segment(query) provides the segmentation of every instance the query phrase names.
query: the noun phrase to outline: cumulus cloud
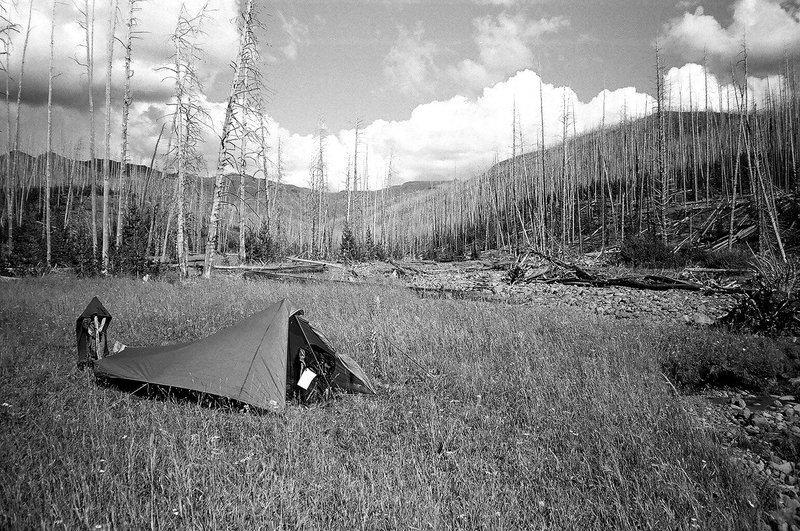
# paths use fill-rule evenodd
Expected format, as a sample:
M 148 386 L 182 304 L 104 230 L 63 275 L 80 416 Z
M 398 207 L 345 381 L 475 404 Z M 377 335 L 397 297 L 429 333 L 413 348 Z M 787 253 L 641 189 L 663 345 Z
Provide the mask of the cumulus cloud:
M 700 6 L 693 12 L 687 12 L 669 22 L 663 27 L 660 38 L 665 51 L 677 57 L 682 61 L 699 62 L 706 56 L 710 65 L 718 72 L 724 72 L 742 50 L 743 42 L 747 43 L 749 67 L 754 74 L 763 75 L 780 71 L 786 54 L 796 57 L 800 54 L 800 6 L 796 3 L 782 3 L 778 0 L 737 0 L 733 6 L 732 19 L 729 25 L 725 27 L 714 17 L 706 14 Z
M 438 74 L 438 70 L 435 63 L 435 56 L 439 50 L 436 44 L 425 38 L 423 25 L 419 22 L 414 29 L 410 30 L 403 25 L 398 28 L 399 36 L 384 60 L 384 73 L 391 88 L 407 94 L 415 95 L 432 93 L 435 85 L 435 79 Z
M 462 177 L 469 177 L 485 169 L 496 155 L 504 159 L 511 154 L 511 128 L 514 104 L 519 116 L 527 151 L 536 148 L 541 142 L 540 85 L 544 107 L 545 143 L 549 145 L 561 140 L 562 103 L 565 97 L 579 133 L 597 126 L 602 118 L 603 94 L 588 102 L 582 102 L 570 88 L 543 83 L 537 73 L 525 69 L 510 78 L 484 89 L 478 97 L 457 96 L 441 101 L 434 101 L 415 107 L 408 119 L 395 121 L 377 120 L 362 129 L 361 140 L 369 150 L 369 162 L 372 187 L 381 184 L 391 157 L 396 181 L 452 178 L 454 166 Z M 624 117 L 640 116 L 653 107 L 650 96 L 636 92 L 632 87 L 605 93 L 606 124 L 616 123 Z M 352 153 L 353 130 L 343 130 L 329 136 L 327 142 L 328 161 L 332 187 L 339 190 L 343 185 L 348 155 Z M 285 137 L 283 145 L 304 157 L 287 165 L 288 181 L 305 184 L 308 180 L 309 155 L 313 152 L 313 136 L 290 135 Z
M 673 66 L 665 75 L 665 105 L 670 109 L 687 111 L 692 110 L 709 110 L 717 112 L 737 112 L 742 103 L 740 87 L 728 82 L 724 83 L 711 72 L 707 72 L 702 65 L 690 63 L 678 68 Z M 750 76 L 747 80 L 748 96 L 748 108 L 752 110 L 763 106 L 766 101 L 782 97 L 784 79 L 780 74 L 761 77 Z
M 481 88 L 505 78 L 518 70 L 532 66 L 533 60 L 532 44 L 545 35 L 558 32 L 569 25 L 569 20 L 559 16 L 535 20 L 529 19 L 523 12 L 512 16 L 505 12 L 495 16 L 478 17 L 473 22 L 476 31 L 475 42 L 478 49 L 478 57 L 474 59 L 465 59 L 449 69 L 450 76 L 461 84 L 473 88 Z
M 459 177 L 469 177 L 486 169 L 495 157 L 505 158 L 511 155 L 511 126 L 514 105 L 518 114 L 526 152 L 538 148 L 541 143 L 541 125 L 544 121 L 545 145 L 552 145 L 561 141 L 564 102 L 578 134 L 594 129 L 603 121 L 609 126 L 653 112 L 655 103 L 652 97 L 631 87 L 603 91 L 589 101 L 581 101 L 572 89 L 546 83 L 533 71 L 523 70 L 508 79 L 484 89 L 478 97 L 458 96 L 417 106 L 406 120 L 377 120 L 362 127 L 360 135 L 362 157 L 369 156 L 369 186 L 374 189 L 383 182 L 391 158 L 396 182 L 452 178 L 455 167 Z M 722 83 L 712 74 L 706 75 L 702 66 L 694 64 L 668 70 L 665 81 L 669 108 L 688 110 L 690 101 L 694 109 L 703 109 L 706 101 L 705 89 L 708 85 L 708 105 L 711 110 L 732 110 L 736 108 L 736 92 L 733 86 Z M 277 145 L 280 138 L 285 182 L 303 186 L 309 183 L 309 170 L 318 145 L 315 136 L 295 134 L 267 116 L 271 162 L 276 163 Z M 132 126 L 137 132 L 132 139 L 133 160 L 137 162 L 148 162 L 165 115 L 170 111 L 165 103 L 137 103 L 132 110 Z M 331 190 L 343 189 L 348 162 L 353 152 L 354 130 L 346 129 L 327 135 L 325 147 Z M 56 144 L 61 152 L 72 153 L 86 140 L 79 138 L 66 138 L 59 132 L 88 129 L 86 115 L 75 110 L 59 109 L 55 117 Z M 216 160 L 218 140 L 214 131 L 218 131 L 225 110 L 222 102 L 203 100 L 214 122 L 200 148 L 211 168 Z M 781 77 L 749 78 L 748 84 L 752 100 L 760 105 L 767 93 L 776 94 L 780 89 Z M 41 134 L 45 129 L 42 108 L 27 108 L 23 109 L 30 129 Z M 118 155 L 119 137 L 119 117 L 114 115 L 112 152 Z M 365 159 L 360 159 L 360 172 L 363 176 Z M 544 117 L 540 110 L 540 93 L 544 108 Z M 275 177 L 274 165 L 270 170 L 270 179 Z M 160 151 L 167 147 L 164 139 Z
M 391 157 L 396 181 L 439 179 L 451 179 L 455 166 L 460 177 L 469 177 L 486 169 L 495 157 L 505 158 L 511 155 L 511 127 L 514 105 L 519 116 L 526 152 L 539 147 L 541 140 L 541 125 L 544 120 L 546 146 L 562 141 L 563 108 L 565 101 L 577 134 L 595 129 L 603 123 L 610 127 L 624 120 L 642 117 L 655 111 L 655 102 L 652 97 L 631 87 L 603 91 L 588 101 L 582 101 L 571 88 L 556 86 L 542 81 L 539 75 L 530 70 L 523 70 L 511 77 L 484 89 L 478 97 L 457 96 L 416 106 L 407 120 L 377 120 L 361 130 L 361 138 L 368 150 L 372 188 L 381 184 Z M 688 64 L 666 72 L 667 106 L 674 110 L 704 109 L 707 102 L 711 111 L 737 110 L 736 87 L 722 82 L 712 73 L 706 74 L 701 64 Z M 327 149 L 332 189 L 342 189 L 348 157 L 352 152 L 354 130 L 344 130 L 328 136 Z M 297 157 L 286 166 L 288 180 L 297 184 L 307 184 L 311 153 L 315 152 L 313 135 L 290 135 L 284 131 L 284 143 Z M 761 105 L 766 97 L 779 95 L 782 79 L 779 75 L 762 78 L 749 77 L 750 106 Z M 545 116 L 540 112 L 540 87 Z M 708 86 L 708 99 L 704 93 Z
M 133 70 L 132 87 L 136 101 L 160 101 L 170 97 L 172 89 L 161 68 L 169 64 L 174 50 L 169 38 L 177 23 L 180 6 L 176 1 L 159 5 L 158 9 L 144 7 L 135 14 L 139 20 L 134 30 L 139 32 L 133 44 Z M 53 92 L 55 104 L 75 109 L 85 108 L 87 104 L 87 89 L 85 32 L 81 25 L 83 18 L 76 3 L 59 3 L 56 11 L 54 69 L 56 75 Z M 224 93 L 229 79 L 229 64 L 235 56 L 238 42 L 236 28 L 231 22 L 236 16 L 236 0 L 215 1 L 214 10 L 209 10 L 201 28 L 206 30 L 203 39 L 203 59 L 199 67 L 199 74 L 204 87 L 212 96 Z M 30 106 L 46 102 L 50 33 L 50 11 L 39 1 L 33 9 L 25 69 L 23 92 L 24 99 Z M 94 85 L 95 103 L 103 102 L 107 57 L 106 46 L 111 10 L 108 2 L 96 2 L 94 33 Z M 20 0 L 15 8 L 9 10 L 10 17 L 20 30 L 12 36 L 10 67 L 14 82 L 19 71 L 30 0 Z M 115 95 L 122 91 L 124 51 L 118 41 L 114 49 L 114 66 L 112 89 Z M 119 9 L 116 34 L 120 39 L 125 32 L 126 9 Z M 200 0 L 185 1 L 187 12 L 197 14 L 206 3 Z

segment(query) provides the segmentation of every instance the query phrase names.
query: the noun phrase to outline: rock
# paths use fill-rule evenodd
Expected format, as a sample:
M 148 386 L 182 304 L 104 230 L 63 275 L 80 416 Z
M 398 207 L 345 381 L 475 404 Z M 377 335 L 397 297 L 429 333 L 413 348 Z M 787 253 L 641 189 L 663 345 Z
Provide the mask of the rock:
M 779 397 L 779 400 L 786 402 L 793 402 L 795 401 L 795 397 L 792 395 L 784 395 Z
M 747 420 L 751 419 L 752 413 L 749 409 L 745 407 L 745 408 L 737 412 L 737 416 L 741 417 L 746 420 Z
M 703 313 L 694 313 L 691 318 L 693 323 L 702 326 L 708 326 L 714 323 L 714 320 L 709 317 Z
M 776 399 L 773 403 L 772 402 L 773 407 L 780 409 L 783 408 L 783 403 L 779 400 Z
M 731 399 L 731 406 L 737 409 L 742 409 L 746 408 L 746 404 L 744 400 L 739 397 L 735 397 Z
M 748 434 L 753 435 L 760 433 L 761 429 L 755 426 L 749 425 L 745 427 L 745 430 Z
M 770 467 L 774 470 L 787 475 L 791 474 L 792 470 L 792 464 L 786 461 L 780 460 L 782 462 L 770 462 Z
M 770 422 L 762 415 L 754 415 L 751 420 L 752 425 L 759 428 L 767 428 L 770 426 Z
M 796 512 L 799 507 L 800 509 L 800 503 L 797 499 L 788 497 L 784 497 L 784 505 L 787 509 L 791 511 Z M 797 477 L 791 476 L 790 479 L 793 478 L 797 481 Z

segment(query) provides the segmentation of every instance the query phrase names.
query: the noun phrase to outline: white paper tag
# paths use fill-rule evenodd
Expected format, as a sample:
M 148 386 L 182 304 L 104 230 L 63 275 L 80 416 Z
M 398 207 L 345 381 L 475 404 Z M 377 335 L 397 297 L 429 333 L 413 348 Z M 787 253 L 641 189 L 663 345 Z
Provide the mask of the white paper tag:
M 298 382 L 298 386 L 304 389 L 308 389 L 309 386 L 313 380 L 316 376 L 318 375 L 308 368 L 302 373 Z

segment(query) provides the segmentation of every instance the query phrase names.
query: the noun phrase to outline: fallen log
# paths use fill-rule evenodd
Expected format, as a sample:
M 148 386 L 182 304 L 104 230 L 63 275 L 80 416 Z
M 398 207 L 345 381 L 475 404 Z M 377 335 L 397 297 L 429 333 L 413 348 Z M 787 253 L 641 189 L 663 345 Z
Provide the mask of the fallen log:
M 280 273 L 294 273 L 298 274 L 303 273 L 320 273 L 325 271 L 326 266 L 322 265 L 312 265 L 271 266 L 255 265 L 223 266 L 225 265 L 214 265 L 212 268 L 222 270 L 237 270 L 254 271 Z
M 341 264 L 331 262 L 303 259 L 296 257 L 289 257 L 288 259 L 292 261 L 310 264 L 320 265 L 330 267 L 338 268 L 343 269 L 347 269 L 347 267 Z
M 301 283 L 316 282 L 329 279 L 323 279 L 286 273 L 281 273 L 258 270 L 246 270 L 242 277 L 247 280 L 260 279 L 265 279 L 281 281 L 288 281 Z
M 714 268 L 692 267 L 688 267 L 683 270 L 691 273 L 723 274 L 744 274 L 753 272 L 749 269 L 720 269 Z

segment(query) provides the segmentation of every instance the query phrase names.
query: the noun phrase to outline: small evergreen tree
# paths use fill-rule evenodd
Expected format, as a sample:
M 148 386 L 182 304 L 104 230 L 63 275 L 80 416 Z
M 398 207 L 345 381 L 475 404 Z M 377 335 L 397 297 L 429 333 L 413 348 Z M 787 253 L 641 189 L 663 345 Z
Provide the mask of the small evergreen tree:
M 358 257 L 358 248 L 356 240 L 349 223 L 345 222 L 342 234 L 341 247 L 341 256 L 343 260 L 350 261 L 355 261 Z

